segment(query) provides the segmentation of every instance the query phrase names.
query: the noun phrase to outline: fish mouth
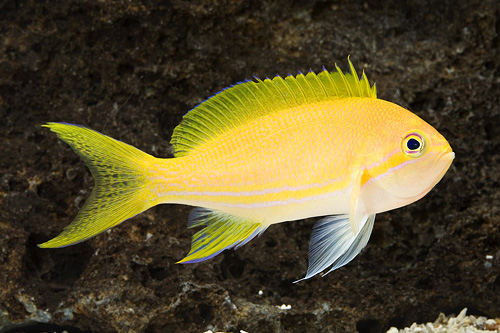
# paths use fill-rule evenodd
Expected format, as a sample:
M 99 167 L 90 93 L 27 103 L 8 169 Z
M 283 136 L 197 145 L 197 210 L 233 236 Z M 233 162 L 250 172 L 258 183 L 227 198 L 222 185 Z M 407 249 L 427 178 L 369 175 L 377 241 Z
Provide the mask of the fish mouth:
M 441 161 L 453 161 L 454 157 L 455 159 L 455 154 L 451 149 L 451 147 L 439 155 L 438 160 Z
M 455 154 L 452 150 L 451 146 L 447 143 L 446 145 L 435 148 L 434 151 L 439 154 L 437 154 L 437 158 L 435 158 L 435 163 L 440 163 L 443 161 L 450 161 L 454 160 Z
M 429 185 L 427 188 L 420 193 L 414 196 L 414 200 L 418 200 L 430 191 L 444 176 L 448 170 L 454 160 L 455 154 L 449 146 L 446 150 L 439 154 L 437 158 L 433 162 L 431 170 L 435 170 L 433 181 Z
M 446 150 L 439 155 L 434 164 L 438 164 L 442 168 L 437 179 L 439 181 L 444 175 L 448 170 L 455 157 L 455 153 L 452 151 L 451 147 L 448 146 Z

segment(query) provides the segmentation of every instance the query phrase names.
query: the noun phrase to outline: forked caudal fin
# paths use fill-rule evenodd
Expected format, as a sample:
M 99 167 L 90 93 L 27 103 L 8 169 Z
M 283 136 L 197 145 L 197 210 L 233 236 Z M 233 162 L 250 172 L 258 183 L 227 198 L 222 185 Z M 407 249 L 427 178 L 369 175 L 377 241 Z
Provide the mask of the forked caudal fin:
M 84 241 L 134 216 L 151 207 L 155 204 L 151 199 L 148 179 L 145 171 L 149 162 L 154 161 L 153 157 L 133 147 L 92 130 L 81 126 L 63 123 L 48 123 L 45 127 L 56 133 L 58 137 L 69 145 L 83 159 L 90 170 L 95 180 L 95 186 L 85 204 L 71 224 L 66 227 L 58 236 L 40 245 L 41 248 L 50 248 L 63 247 Z

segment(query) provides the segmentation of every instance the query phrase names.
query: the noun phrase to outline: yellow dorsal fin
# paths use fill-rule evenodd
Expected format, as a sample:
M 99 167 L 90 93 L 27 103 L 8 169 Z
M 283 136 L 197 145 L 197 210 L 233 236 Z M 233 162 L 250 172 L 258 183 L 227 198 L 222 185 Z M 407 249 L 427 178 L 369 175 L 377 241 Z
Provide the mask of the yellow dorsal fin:
M 318 74 L 310 72 L 305 75 L 301 73 L 294 77 L 290 76 L 284 78 L 277 76 L 271 79 L 252 81 L 245 81 L 225 89 L 203 102 L 186 114 L 181 122 L 174 130 L 171 142 L 174 148 L 176 157 L 184 156 L 200 145 L 228 130 L 239 126 L 249 121 L 277 111 L 306 104 L 341 98 L 355 97 L 376 98 L 376 87 L 370 85 L 364 71 L 360 80 L 350 60 L 348 58 L 350 73 L 344 74 L 337 65 L 335 72 L 329 72 L 325 69 Z

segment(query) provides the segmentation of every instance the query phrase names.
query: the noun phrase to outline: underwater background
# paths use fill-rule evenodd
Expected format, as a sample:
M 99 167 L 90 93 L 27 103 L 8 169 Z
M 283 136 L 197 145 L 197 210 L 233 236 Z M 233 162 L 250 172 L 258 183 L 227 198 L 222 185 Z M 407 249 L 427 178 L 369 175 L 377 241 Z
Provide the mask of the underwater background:
M 203 332 L 208 330 L 230 332 L 378 332 L 436 319 L 440 312 L 457 314 L 466 306 L 469 314 L 500 318 L 500 2 L 491 0 L 451 1 L 215 1 L 26 1 L 2 0 L 0 10 L 0 332 L 29 331 L 110 332 Z M 158 206 L 97 237 L 77 245 L 60 249 L 39 249 L 36 245 L 55 236 L 70 223 L 92 190 L 93 179 L 81 159 L 41 125 L 52 120 L 85 125 L 158 157 L 172 157 L 171 133 L 186 112 L 225 87 L 246 79 L 271 77 L 309 71 L 334 70 L 336 63 L 346 71 L 348 54 L 359 73 L 364 69 L 370 81 L 376 83 L 379 98 L 398 103 L 426 120 L 448 139 L 457 157 L 441 182 L 422 201 L 378 216 L 367 248 L 352 263 L 325 276 L 294 284 L 307 269 L 309 239 L 315 219 L 271 226 L 264 234 L 236 251 L 230 250 L 206 262 L 187 265 L 174 264 L 188 253 L 194 231 L 185 228 L 190 207 L 177 205 Z

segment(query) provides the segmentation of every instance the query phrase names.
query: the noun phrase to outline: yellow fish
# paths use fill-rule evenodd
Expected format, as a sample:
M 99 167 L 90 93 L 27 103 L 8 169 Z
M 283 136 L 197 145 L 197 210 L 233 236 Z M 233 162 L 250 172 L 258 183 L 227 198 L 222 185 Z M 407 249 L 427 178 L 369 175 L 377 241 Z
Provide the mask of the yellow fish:
M 156 158 L 126 144 L 87 128 L 65 123 L 49 123 L 45 125 L 82 157 L 95 178 L 95 186 L 84 206 L 71 224 L 52 240 L 39 245 L 43 248 L 63 247 L 86 240 L 158 204 L 173 203 L 196 206 L 189 217 L 188 227 L 204 227 L 193 236 L 191 251 L 180 263 L 191 263 L 209 259 L 226 249 L 240 247 L 264 231 L 272 224 L 325 215 L 314 227 L 309 248 L 309 265 L 305 280 L 329 268 L 327 273 L 348 263 L 365 247 L 371 233 L 376 214 L 407 205 L 421 198 L 432 189 L 450 167 L 455 155 L 446 139 L 431 126 L 411 112 L 397 105 L 377 98 L 375 85 L 370 85 L 364 71 L 360 79 L 349 59 L 350 73 L 343 73 L 336 65 L 336 71 L 304 74 L 238 83 L 211 97 L 186 114 L 174 131 L 171 142 L 175 151 L 175 158 L 167 159 Z

